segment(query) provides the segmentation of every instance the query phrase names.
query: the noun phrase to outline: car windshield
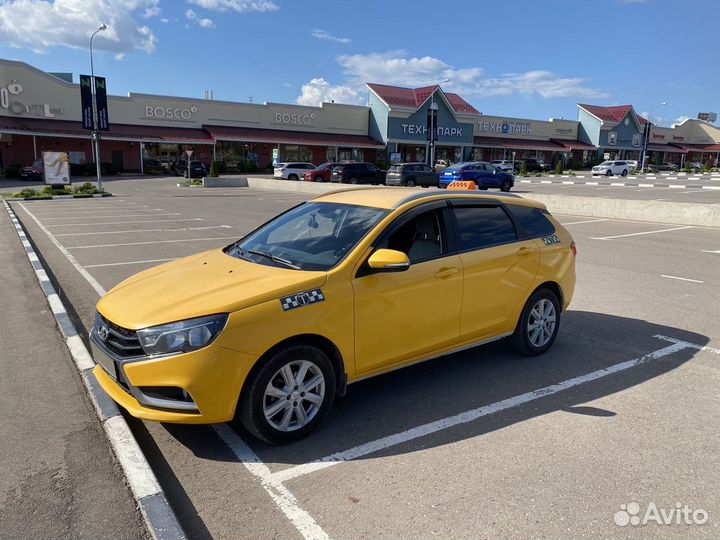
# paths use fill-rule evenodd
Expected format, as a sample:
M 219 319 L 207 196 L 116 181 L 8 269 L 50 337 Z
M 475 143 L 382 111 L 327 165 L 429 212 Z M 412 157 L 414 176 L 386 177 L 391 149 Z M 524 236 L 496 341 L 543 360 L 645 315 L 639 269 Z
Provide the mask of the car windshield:
M 301 270 L 327 271 L 340 262 L 359 242 L 389 211 L 382 209 L 344 204 L 313 202 L 307 202 L 279 216 L 225 250 L 229 255 L 261 264 Z
M 601 163 L 600 166 L 610 166 L 614 163 L 611 161 L 605 161 Z
M 458 169 L 462 170 L 466 169 L 470 167 L 475 164 L 472 162 L 462 162 L 464 163 L 459 163 L 452 166 L 453 169 Z

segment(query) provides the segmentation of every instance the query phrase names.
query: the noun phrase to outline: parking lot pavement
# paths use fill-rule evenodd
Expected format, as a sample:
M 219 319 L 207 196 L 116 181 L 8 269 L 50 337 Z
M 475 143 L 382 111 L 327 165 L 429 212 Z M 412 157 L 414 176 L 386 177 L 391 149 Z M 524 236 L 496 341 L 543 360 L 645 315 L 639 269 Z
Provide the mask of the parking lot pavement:
M 132 421 L 131 426 L 191 538 L 345 537 L 349 538 L 504 537 L 718 537 L 720 510 L 716 487 L 720 478 L 720 450 L 716 414 L 720 401 L 720 332 L 716 313 L 720 298 L 720 233 L 718 229 L 559 215 L 578 243 L 577 290 L 554 349 L 540 358 L 519 357 L 500 342 L 442 358 L 350 386 L 347 397 L 338 400 L 326 423 L 309 438 L 288 446 L 272 447 L 248 440 L 228 426 L 202 427 L 176 426 Z M 305 199 L 302 195 L 258 190 L 173 190 L 161 182 L 115 184 L 113 200 L 12 204 L 86 328 L 90 328 L 97 294 L 156 261 L 226 244 L 273 215 Z M 706 525 L 617 526 L 614 515 L 631 503 L 671 510 L 679 503 L 709 513 Z
M 75 366 L 55 325 L 55 321 L 23 248 L 7 213 L 3 208 L 0 212 L 0 268 L 3 278 L 0 288 L 3 310 L 0 338 L 2 357 L 0 371 L 0 537 L 9 538 L 149 538 L 119 465 L 115 461 L 102 427 L 78 377 Z

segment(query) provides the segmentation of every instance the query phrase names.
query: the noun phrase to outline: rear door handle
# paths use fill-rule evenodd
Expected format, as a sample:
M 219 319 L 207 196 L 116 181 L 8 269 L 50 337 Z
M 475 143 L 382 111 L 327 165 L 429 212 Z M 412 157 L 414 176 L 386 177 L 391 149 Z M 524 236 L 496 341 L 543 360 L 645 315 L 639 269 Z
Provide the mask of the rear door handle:
M 442 278 L 447 277 L 454 274 L 458 272 L 458 269 L 455 267 L 447 267 L 439 270 L 435 275 L 436 278 Z
M 517 254 L 520 255 L 526 255 L 535 252 L 535 248 L 526 246 L 525 246 L 518 248 Z

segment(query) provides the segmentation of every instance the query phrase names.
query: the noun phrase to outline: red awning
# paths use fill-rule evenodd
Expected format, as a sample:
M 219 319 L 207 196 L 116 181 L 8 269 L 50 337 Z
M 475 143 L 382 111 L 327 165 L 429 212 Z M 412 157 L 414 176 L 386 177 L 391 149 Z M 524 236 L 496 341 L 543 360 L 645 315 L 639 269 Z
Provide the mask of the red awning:
M 647 149 L 650 151 L 664 152 L 675 153 L 686 153 L 687 151 L 685 148 L 678 145 L 668 144 L 648 144 Z
M 203 126 L 216 140 L 264 143 L 272 143 L 293 144 L 317 146 L 335 146 L 357 148 L 385 148 L 384 144 L 368 136 L 356 135 L 321 133 L 277 130 L 222 126 Z
M 715 153 L 720 152 L 720 144 L 709 144 L 705 145 L 685 145 L 681 148 L 688 152 L 700 153 L 704 152 Z
M 109 140 L 123 140 L 141 142 L 175 143 L 182 144 L 213 144 L 213 140 L 208 132 L 203 129 L 165 127 L 161 126 L 142 126 L 111 123 L 109 131 L 100 133 L 103 138 Z M 57 120 L 26 118 L 0 117 L 0 132 L 18 135 L 30 135 L 54 137 L 90 138 L 90 131 L 83 129 L 80 121 Z
M 552 142 L 561 146 L 567 150 L 598 150 L 595 146 L 581 142 L 573 140 L 569 140 L 551 139 Z
M 526 150 L 557 151 L 566 151 L 565 147 L 550 141 L 493 137 L 476 136 L 474 139 L 474 146 L 481 147 Z

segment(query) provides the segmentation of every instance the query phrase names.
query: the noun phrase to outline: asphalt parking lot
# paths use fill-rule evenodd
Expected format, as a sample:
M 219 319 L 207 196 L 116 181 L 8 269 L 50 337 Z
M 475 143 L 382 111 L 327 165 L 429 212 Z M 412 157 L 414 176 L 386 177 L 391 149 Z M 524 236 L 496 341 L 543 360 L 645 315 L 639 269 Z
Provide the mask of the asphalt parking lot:
M 720 325 L 716 312 L 720 301 L 720 229 L 559 215 L 578 243 L 577 288 L 554 348 L 543 357 L 529 359 L 513 353 L 501 342 L 459 353 L 349 386 L 348 396 L 337 401 L 327 421 L 311 437 L 289 446 L 271 447 L 248 440 L 228 426 L 188 427 L 131 421 L 131 425 L 190 538 L 350 538 L 505 537 L 714 538 L 720 536 L 720 425 L 716 419 L 720 404 Z M 176 188 L 172 179 L 108 181 L 113 199 L 11 203 L 85 331 L 91 328 L 97 297 L 129 275 L 163 262 L 227 244 L 277 213 L 306 199 L 302 194 L 244 188 L 228 189 Z M 616 514 L 635 501 L 643 511 L 652 504 L 669 512 L 679 504 L 708 513 L 706 524 L 618 526 Z M 661 197 L 720 204 L 719 191 L 609 186 L 606 193 L 592 185 L 532 184 L 531 190 L 603 194 L 649 189 L 632 197 Z

